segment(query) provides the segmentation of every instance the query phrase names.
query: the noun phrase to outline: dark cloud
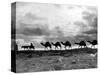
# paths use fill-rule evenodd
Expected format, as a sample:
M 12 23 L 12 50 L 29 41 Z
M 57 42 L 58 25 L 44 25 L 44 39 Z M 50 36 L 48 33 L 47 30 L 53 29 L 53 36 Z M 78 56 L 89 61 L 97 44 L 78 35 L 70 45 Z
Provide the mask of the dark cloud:
M 76 7 L 74 6 L 68 6 L 68 9 L 74 9 Z
M 49 35 L 49 33 L 46 29 L 40 28 L 24 28 L 24 31 L 23 29 L 22 34 L 26 35 L 27 37 L 27 35 L 32 36 L 36 36 L 47 35 L 45 36 Z
M 92 26 L 93 27 L 96 29 L 97 29 L 98 20 L 96 16 L 93 21 Z
M 59 4 L 54 4 L 55 7 L 60 8 L 62 6 Z
M 95 6 L 89 6 L 86 8 L 93 11 L 97 11 L 97 7 Z
M 83 7 L 80 5 L 69 5 L 68 8 L 69 9 L 81 8 Z
M 59 29 L 61 28 L 57 26 L 50 32 L 52 33 L 51 36 L 53 34 L 58 37 L 64 36 L 64 35 L 61 29 Z
M 83 32 L 83 33 L 88 34 L 92 34 L 90 35 L 97 34 L 97 30 L 95 29 L 91 29 L 91 30 Z
M 85 11 L 81 14 L 83 14 L 83 19 L 87 21 L 88 23 L 88 25 L 90 25 L 94 27 L 97 27 L 97 14 L 91 13 Z
M 84 30 L 82 34 L 84 34 L 82 36 L 84 40 L 90 40 L 97 39 L 97 14 L 93 13 L 85 12 L 84 10 L 83 15 L 83 19 L 87 21 L 89 27 L 90 25 L 91 29 L 87 30 L 86 28 L 85 32 Z M 85 35 L 87 36 L 84 36 Z
M 74 40 L 77 41 L 86 40 L 84 41 L 91 40 L 97 39 L 97 29 L 96 25 L 94 25 L 92 26 L 91 24 L 92 29 L 88 29 L 87 27 L 89 27 L 82 22 L 78 22 L 78 21 L 73 24 L 81 26 L 82 30 L 81 28 L 82 32 L 82 33 L 74 37 Z M 93 21 L 93 23 L 94 23 L 94 22 Z M 94 26 L 96 27 L 93 27 Z
M 87 25 L 83 22 L 79 21 L 75 21 L 77 22 L 74 22 L 74 24 L 80 27 L 81 28 L 83 28 L 80 30 L 85 31 L 87 29 Z
M 97 39 L 96 35 L 79 35 L 75 37 L 75 41 L 79 41 L 78 42 L 82 40 L 86 41 L 91 40 Z

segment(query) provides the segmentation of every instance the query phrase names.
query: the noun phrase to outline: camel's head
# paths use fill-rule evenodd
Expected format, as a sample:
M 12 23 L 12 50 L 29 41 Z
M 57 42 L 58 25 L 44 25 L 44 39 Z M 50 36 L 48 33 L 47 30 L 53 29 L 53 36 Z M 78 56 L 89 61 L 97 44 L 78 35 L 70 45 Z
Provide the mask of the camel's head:
M 40 44 L 43 44 L 43 42 L 40 42 Z

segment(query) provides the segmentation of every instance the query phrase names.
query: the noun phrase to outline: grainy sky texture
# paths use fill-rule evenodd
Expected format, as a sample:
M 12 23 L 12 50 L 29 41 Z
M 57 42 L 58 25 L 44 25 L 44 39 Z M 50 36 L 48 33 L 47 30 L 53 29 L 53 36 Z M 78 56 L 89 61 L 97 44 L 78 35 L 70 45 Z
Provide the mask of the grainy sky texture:
M 49 4 L 33 3 L 17 2 L 16 5 L 16 35 L 17 41 L 21 44 L 26 43 L 33 42 L 36 47 L 42 47 L 38 44 L 42 41 L 48 41 L 52 42 L 59 41 L 64 41 L 68 40 L 72 42 L 72 43 L 76 41 L 85 40 L 85 41 L 90 40 L 90 41 L 96 39 L 97 39 L 97 8 L 93 6 L 83 6 L 75 5 L 57 4 Z

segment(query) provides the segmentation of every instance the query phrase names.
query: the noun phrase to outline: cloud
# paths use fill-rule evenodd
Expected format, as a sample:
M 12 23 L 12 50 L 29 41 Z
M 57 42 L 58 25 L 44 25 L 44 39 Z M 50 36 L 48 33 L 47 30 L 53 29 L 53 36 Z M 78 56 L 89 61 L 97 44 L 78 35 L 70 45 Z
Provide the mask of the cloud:
M 91 29 L 91 30 L 83 32 L 84 33 L 90 35 L 97 34 L 97 30 L 95 29 Z
M 75 37 L 74 37 L 76 42 L 80 42 L 82 40 L 86 41 L 91 40 L 97 39 L 96 35 L 79 35 Z
M 53 4 L 55 7 L 60 8 L 62 6 L 59 4 Z
M 22 34 L 26 35 L 26 36 L 30 35 L 31 36 L 36 36 L 47 35 L 45 36 L 49 35 L 49 33 L 46 29 L 42 28 L 24 28 L 24 31 L 23 29 Z
M 97 29 L 98 19 L 96 16 L 93 20 L 92 25 L 93 28 Z
M 28 13 L 23 16 L 17 19 L 17 24 L 21 23 L 28 24 L 32 24 L 41 23 L 42 24 L 43 22 L 44 24 L 47 19 L 43 17 L 41 17 L 37 15 L 30 13 Z
M 82 32 L 86 30 L 88 30 L 88 28 L 89 26 L 83 22 L 79 21 L 75 21 L 74 24 L 80 27 L 80 32 Z
M 34 20 L 32 21 L 37 20 L 44 20 L 45 18 L 37 16 L 37 15 L 31 13 L 27 13 L 24 17 L 24 18 Z
M 97 14 L 84 11 L 82 14 L 83 14 L 83 18 L 86 22 L 87 20 L 87 24 L 90 26 L 98 27 L 97 26 Z
M 60 4 L 62 5 L 56 4 L 51 4 L 29 3 L 18 3 L 16 13 L 17 11 L 16 18 L 16 34 L 17 39 L 24 39 L 25 43 L 27 41 L 34 41 L 34 42 L 37 47 L 41 46 L 39 44 L 42 40 L 45 41 L 64 41 L 68 40 L 72 42 L 83 40 L 96 39 L 97 35 L 97 15 L 96 10 L 92 9 L 93 8 L 88 8 L 88 6 L 84 6 L 70 5 Z

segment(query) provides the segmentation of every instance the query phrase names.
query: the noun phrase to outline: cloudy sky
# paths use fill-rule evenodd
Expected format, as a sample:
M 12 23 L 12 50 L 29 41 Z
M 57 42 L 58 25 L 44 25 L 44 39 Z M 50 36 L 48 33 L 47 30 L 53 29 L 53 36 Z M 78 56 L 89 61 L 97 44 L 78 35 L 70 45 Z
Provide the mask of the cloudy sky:
M 71 5 L 61 4 L 63 5 L 55 4 L 49 4 L 31 3 L 17 2 L 16 5 L 16 36 L 17 40 L 20 45 L 23 44 L 31 42 L 33 42 L 36 47 L 41 47 L 39 43 L 42 41 L 54 41 L 52 42 L 60 41 L 64 41 L 68 40 L 72 43 L 76 41 L 85 40 L 85 41 L 90 40 L 97 39 L 97 8 L 93 6 L 87 6 Z

